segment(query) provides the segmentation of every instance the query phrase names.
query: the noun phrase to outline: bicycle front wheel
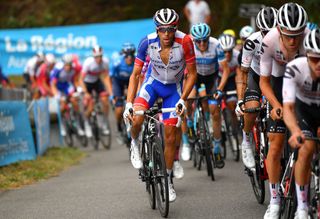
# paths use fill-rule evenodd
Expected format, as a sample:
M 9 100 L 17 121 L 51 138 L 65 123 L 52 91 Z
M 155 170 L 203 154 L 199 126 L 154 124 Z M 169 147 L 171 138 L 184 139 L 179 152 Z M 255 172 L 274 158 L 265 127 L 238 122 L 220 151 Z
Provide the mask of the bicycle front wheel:
M 105 129 L 110 131 L 107 132 L 109 133 L 105 133 L 101 127 L 99 128 L 100 132 L 100 140 L 102 144 L 105 149 L 110 149 L 111 147 L 111 129 L 110 124 L 108 119 L 107 118 L 103 120 L 104 124 L 102 125 L 106 126 Z
M 249 172 L 250 181 L 252 186 L 253 191 L 257 201 L 259 204 L 263 204 L 265 199 L 265 186 L 264 179 L 263 181 L 260 177 L 260 170 L 258 165 L 256 165 L 256 170 L 255 172 L 250 170 L 248 170 Z
M 154 178 L 154 182 L 156 194 L 157 205 L 159 210 L 162 217 L 167 217 L 169 212 L 169 199 L 168 180 L 166 166 L 164 156 L 163 148 L 161 140 L 159 138 L 155 138 L 153 142 L 152 148 L 153 152 L 153 160 L 154 172 L 153 170 Z

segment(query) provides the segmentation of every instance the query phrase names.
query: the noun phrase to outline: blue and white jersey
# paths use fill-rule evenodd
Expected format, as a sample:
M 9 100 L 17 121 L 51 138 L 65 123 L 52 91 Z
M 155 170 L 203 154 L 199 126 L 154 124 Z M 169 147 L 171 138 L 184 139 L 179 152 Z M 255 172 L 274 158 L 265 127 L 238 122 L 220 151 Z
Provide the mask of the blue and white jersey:
M 64 84 L 66 84 L 73 83 L 76 76 L 76 71 L 72 67 L 70 72 L 66 72 L 64 69 L 64 65 L 62 62 L 58 62 L 53 69 L 50 74 L 50 82 L 56 82 L 58 86 Z
M 207 51 L 203 52 L 200 51 L 197 47 L 195 43 L 194 44 L 196 59 L 197 73 L 200 75 L 205 76 L 210 75 L 218 71 L 219 67 L 219 62 L 224 61 L 225 57 L 224 53 L 220 45 L 218 40 L 212 37 L 209 38 L 209 43 Z
M 190 37 L 184 33 L 180 31 L 175 31 L 175 39 L 170 52 L 168 64 L 164 64 L 160 56 L 161 47 L 160 44 L 160 40 L 156 32 L 150 34 L 143 38 L 139 44 L 137 56 L 135 60 L 135 64 L 142 67 L 146 59 L 147 55 L 150 57 L 150 66 L 152 66 L 150 77 L 152 77 L 158 81 L 164 84 L 174 84 L 182 80 L 184 71 L 187 64 L 195 64 L 195 56 L 194 52 L 193 43 Z
M 112 63 L 110 72 L 110 76 L 120 80 L 129 80 L 130 77 L 133 70 L 134 64 L 128 65 L 125 60 L 125 57 L 121 55 L 121 56 L 118 57 L 112 60 Z
M 231 59 L 228 63 L 228 68 L 229 66 L 230 72 L 229 77 L 232 77 L 236 75 L 236 71 L 239 66 L 238 59 L 239 53 L 241 53 L 237 50 L 233 49 L 232 51 L 232 55 Z M 221 77 L 223 73 L 223 70 L 220 65 L 219 68 L 219 76 Z

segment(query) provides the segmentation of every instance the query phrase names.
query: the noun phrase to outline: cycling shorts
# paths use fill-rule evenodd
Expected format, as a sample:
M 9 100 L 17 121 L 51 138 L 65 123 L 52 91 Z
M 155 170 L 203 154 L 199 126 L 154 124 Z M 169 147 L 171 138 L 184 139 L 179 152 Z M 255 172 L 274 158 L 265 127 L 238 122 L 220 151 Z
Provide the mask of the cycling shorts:
M 320 105 L 308 105 L 297 98 L 296 99 L 295 105 L 297 120 L 298 120 L 298 124 L 300 128 L 307 137 L 317 137 L 317 131 L 320 126 Z
M 181 96 L 182 90 L 182 82 L 174 84 L 164 84 L 158 81 L 150 76 L 144 81 L 136 98 L 134 104 L 136 106 L 142 106 L 148 109 L 154 105 L 155 101 L 159 98 L 163 98 L 163 103 L 162 108 L 173 108 L 179 100 Z M 176 125 L 178 118 L 176 112 L 171 112 L 169 113 L 163 113 L 163 121 L 165 125 Z
M 229 77 L 225 86 L 224 89 L 226 100 L 225 98 L 226 102 L 238 101 L 237 100 L 237 96 L 236 92 L 235 94 L 227 94 L 228 90 L 229 92 L 233 91 L 237 91 L 236 90 L 235 75 L 232 75 L 234 76 Z M 220 79 L 221 81 L 221 78 Z
M 247 88 L 245 92 L 245 97 L 244 101 L 246 102 L 251 101 L 258 101 L 259 103 L 261 96 L 261 92 L 259 84 L 260 78 L 260 77 L 251 67 L 248 74 L 248 78 L 247 82 L 248 82 Z
M 204 84 L 206 89 L 206 94 L 208 95 L 213 94 L 216 90 L 219 84 L 219 79 L 218 72 L 216 72 L 210 75 L 204 76 L 198 74 L 197 77 L 197 83 L 196 81 L 195 87 L 198 93 L 198 90 L 201 86 L 201 84 Z M 220 103 L 220 101 L 219 100 L 209 99 L 208 102 L 211 105 L 219 105 Z
M 270 118 L 269 117 L 267 131 L 271 133 L 285 133 L 286 131 L 286 126 L 283 120 L 273 120 Z M 271 76 L 271 85 L 275 95 L 278 101 L 282 104 L 282 93 L 283 77 L 277 77 Z M 271 112 L 272 108 L 270 105 L 270 110 Z
M 122 99 L 116 98 L 118 97 L 122 97 L 124 96 L 124 92 L 125 88 L 127 88 L 129 84 L 129 79 L 126 80 L 120 79 L 113 77 L 112 80 L 112 84 L 113 94 L 116 99 L 115 107 L 122 107 L 124 104 L 124 100 Z
M 57 83 L 57 88 L 63 95 L 70 96 L 75 92 L 75 88 L 72 83 L 66 82 L 64 83 Z
M 95 82 L 93 83 L 84 82 L 86 86 L 87 90 L 91 95 L 93 92 L 94 91 L 101 96 L 107 95 L 107 93 L 105 89 L 104 85 L 100 79 Z

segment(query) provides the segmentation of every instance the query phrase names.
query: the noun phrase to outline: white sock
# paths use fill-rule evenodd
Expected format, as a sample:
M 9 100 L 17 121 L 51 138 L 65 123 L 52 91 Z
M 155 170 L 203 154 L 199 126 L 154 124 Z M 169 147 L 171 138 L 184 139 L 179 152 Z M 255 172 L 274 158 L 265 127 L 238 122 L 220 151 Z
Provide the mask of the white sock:
M 138 138 L 134 139 L 132 137 L 132 141 L 135 146 L 139 145 L 139 141 Z
M 243 141 L 242 148 L 245 148 L 246 149 L 251 147 L 250 142 L 251 141 L 250 137 L 250 133 L 245 133 L 247 132 L 243 131 Z
M 299 186 L 296 182 L 296 191 L 298 203 L 298 209 L 308 209 L 308 192 L 309 186 L 308 184 L 303 186 Z
M 274 183 L 276 184 L 269 183 L 270 193 L 270 204 L 275 204 L 279 205 L 280 203 L 279 187 L 279 183 Z

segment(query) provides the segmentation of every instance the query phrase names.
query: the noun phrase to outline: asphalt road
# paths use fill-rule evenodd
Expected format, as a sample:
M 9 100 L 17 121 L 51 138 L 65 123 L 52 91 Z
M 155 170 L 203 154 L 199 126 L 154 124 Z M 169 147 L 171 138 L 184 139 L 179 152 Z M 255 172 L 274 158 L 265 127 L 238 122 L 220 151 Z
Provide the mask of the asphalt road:
M 0 193 L 0 218 L 6 219 L 17 218 L 44 218 L 48 219 L 67 218 L 162 218 L 157 210 L 150 209 L 144 185 L 138 178 L 138 172 L 131 167 L 128 158 L 128 152 L 126 147 L 118 144 L 114 136 L 111 150 L 107 151 L 103 149 L 96 151 L 91 148 L 83 149 L 90 155 L 79 164 L 65 171 L 58 176 L 20 189 Z M 212 182 L 204 170 L 198 171 L 194 169 L 191 162 L 182 162 L 185 173 L 184 179 L 174 181 L 178 199 L 170 205 L 169 218 L 262 218 L 268 204 L 261 205 L 256 202 L 248 177 L 244 173 L 243 164 L 227 159 L 225 167 L 220 170 L 215 169 L 216 181 Z

